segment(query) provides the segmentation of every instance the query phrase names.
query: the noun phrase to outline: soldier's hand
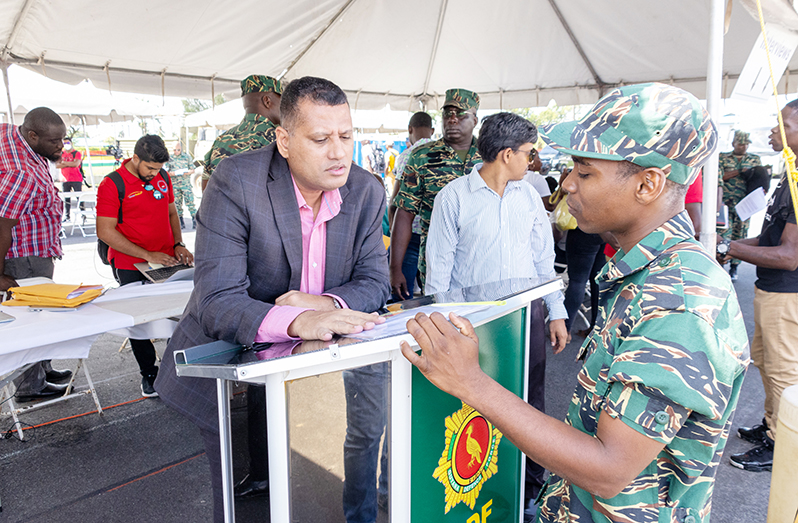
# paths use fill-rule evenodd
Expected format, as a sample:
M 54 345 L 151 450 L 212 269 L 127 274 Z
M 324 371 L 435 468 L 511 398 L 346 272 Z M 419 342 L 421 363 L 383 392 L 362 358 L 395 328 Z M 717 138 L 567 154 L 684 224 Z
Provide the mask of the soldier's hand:
M 160 252 L 148 252 L 148 254 L 145 258 L 146 262 L 160 264 L 166 266 L 172 266 L 176 265 L 180 262 L 175 258 L 164 253 Z
M 392 292 L 403 300 L 405 299 L 412 298 L 412 294 L 408 290 L 408 283 L 400 268 L 396 269 L 391 267 L 390 274 L 390 280 Z
M 331 340 L 334 334 L 353 334 L 372 329 L 376 324 L 384 323 L 385 319 L 375 313 L 371 314 L 345 309 L 330 311 L 306 311 L 298 315 L 288 327 L 287 334 L 292 337 L 307 340 Z
M 449 316 L 451 323 L 441 314 L 436 312 L 428 316 L 420 312 L 412 319 L 407 322 L 407 330 L 414 337 L 422 351 L 418 355 L 405 340 L 400 343 L 402 353 L 424 376 L 438 388 L 467 402 L 473 387 L 484 375 L 479 366 L 479 341 L 470 322 L 451 312 Z

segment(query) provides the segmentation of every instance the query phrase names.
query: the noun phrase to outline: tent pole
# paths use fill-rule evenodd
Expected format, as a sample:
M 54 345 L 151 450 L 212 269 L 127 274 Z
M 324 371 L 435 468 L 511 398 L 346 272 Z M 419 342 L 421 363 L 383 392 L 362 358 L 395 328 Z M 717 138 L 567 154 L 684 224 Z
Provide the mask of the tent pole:
M 88 138 L 86 130 L 85 117 L 84 115 L 80 115 L 82 126 L 84 138 L 84 147 L 85 157 L 89 170 L 92 188 L 96 187 L 94 178 L 92 165 L 88 143 Z
M 9 122 L 13 125 L 15 125 L 13 110 L 13 107 L 11 99 L 9 83 L 8 74 L 8 63 L 4 60 L 0 62 L 0 68 L 2 68 L 3 79 L 5 88 L 7 95 L 7 101 L 9 118 Z
M 707 109 L 713 121 L 717 122 L 721 111 L 721 91 L 723 75 L 723 48 L 725 4 L 724 0 L 710 0 L 710 31 L 707 77 Z M 717 149 L 704 166 L 703 173 L 703 203 L 702 208 L 700 241 L 710 253 L 715 253 L 716 237 L 715 226 L 718 203 L 717 199 L 718 177 L 718 153 Z

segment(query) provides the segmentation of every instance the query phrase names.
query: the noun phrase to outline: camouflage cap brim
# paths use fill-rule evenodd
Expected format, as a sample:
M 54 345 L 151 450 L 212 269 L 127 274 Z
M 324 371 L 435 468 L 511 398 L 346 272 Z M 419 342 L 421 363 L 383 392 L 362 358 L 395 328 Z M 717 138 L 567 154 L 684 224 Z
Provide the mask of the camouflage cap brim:
M 572 155 L 616 161 L 625 160 L 645 168 L 661 168 L 670 180 L 680 184 L 692 183 L 702 165 L 717 147 L 717 133 L 714 123 L 695 97 L 684 90 L 664 84 L 654 83 L 625 86 L 615 89 L 598 101 L 584 117 L 577 122 L 570 122 L 547 127 L 540 134 L 555 148 Z
M 577 127 L 580 127 L 577 121 L 570 121 L 548 126 L 540 130 L 540 135 L 546 143 L 559 152 L 573 156 L 614 161 L 623 161 L 625 158 L 617 154 L 612 153 L 609 148 L 605 146 L 595 138 L 593 151 L 586 147 L 582 149 L 578 149 L 570 148 L 560 144 L 571 143 L 571 137 Z M 587 131 L 583 129 L 580 131 L 587 135 Z

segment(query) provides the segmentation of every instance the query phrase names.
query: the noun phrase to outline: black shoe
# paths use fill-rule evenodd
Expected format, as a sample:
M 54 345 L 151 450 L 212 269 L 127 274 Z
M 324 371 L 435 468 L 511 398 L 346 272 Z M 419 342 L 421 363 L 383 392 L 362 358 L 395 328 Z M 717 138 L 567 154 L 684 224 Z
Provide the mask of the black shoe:
M 196 230 L 197 226 L 197 224 L 196 217 L 192 217 L 192 225 L 194 230 Z
M 730 269 L 729 270 L 729 274 L 731 281 L 737 281 L 738 277 L 737 272 L 737 265 L 731 265 Z
M 767 433 L 768 427 L 765 419 L 763 417 L 762 424 L 756 425 L 752 427 L 742 427 L 738 428 L 738 436 L 742 439 L 751 443 L 760 444 L 765 443 L 767 439 Z
M 234 486 L 234 496 L 237 498 L 244 498 L 268 495 L 269 493 L 269 483 L 268 479 L 260 481 L 251 480 L 249 473 L 246 477 Z
M 141 382 L 141 391 L 143 397 L 158 397 L 159 395 L 155 390 L 153 386 L 156 376 L 143 376 Z
M 45 376 L 47 382 L 54 383 L 62 383 L 69 380 L 72 376 L 72 371 L 68 370 L 54 370 L 47 371 Z
M 38 392 L 25 394 L 16 394 L 15 399 L 20 402 L 25 402 L 40 399 L 50 398 L 54 396 L 61 395 L 66 391 L 67 385 L 56 384 L 45 382 L 45 387 Z
M 774 448 L 773 441 L 767 438 L 766 442 L 743 453 L 737 454 L 730 456 L 730 465 L 744 470 L 757 472 L 764 471 L 771 471 L 773 462 L 773 450 Z
M 186 228 L 185 227 L 184 221 L 182 216 L 180 216 L 179 219 L 181 230 Z

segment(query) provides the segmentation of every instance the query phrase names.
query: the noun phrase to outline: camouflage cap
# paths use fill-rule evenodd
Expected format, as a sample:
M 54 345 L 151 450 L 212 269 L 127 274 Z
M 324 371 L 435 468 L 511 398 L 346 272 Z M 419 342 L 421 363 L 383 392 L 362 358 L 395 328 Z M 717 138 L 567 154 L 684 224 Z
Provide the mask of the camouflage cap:
M 467 110 L 472 108 L 477 109 L 479 108 L 480 98 L 477 93 L 463 89 L 447 89 L 445 97 L 445 101 L 443 107 L 450 106 L 463 110 Z
M 717 147 L 717 130 L 708 113 L 694 96 L 679 88 L 659 83 L 650 83 L 625 86 L 615 89 L 598 101 L 583 119 L 549 126 L 542 130 L 542 137 L 555 149 L 574 156 L 618 161 L 626 160 L 643 167 L 657 167 L 662 169 L 670 180 L 680 184 L 690 184 L 696 177 L 700 167 Z
M 732 144 L 748 144 L 752 143 L 750 139 L 750 133 L 738 130 L 734 132 L 734 136 Z
M 265 92 L 273 92 L 277 94 L 282 94 L 282 88 L 280 80 L 274 78 L 269 76 L 261 75 L 250 75 L 241 81 L 241 95 L 243 96 L 250 93 Z

